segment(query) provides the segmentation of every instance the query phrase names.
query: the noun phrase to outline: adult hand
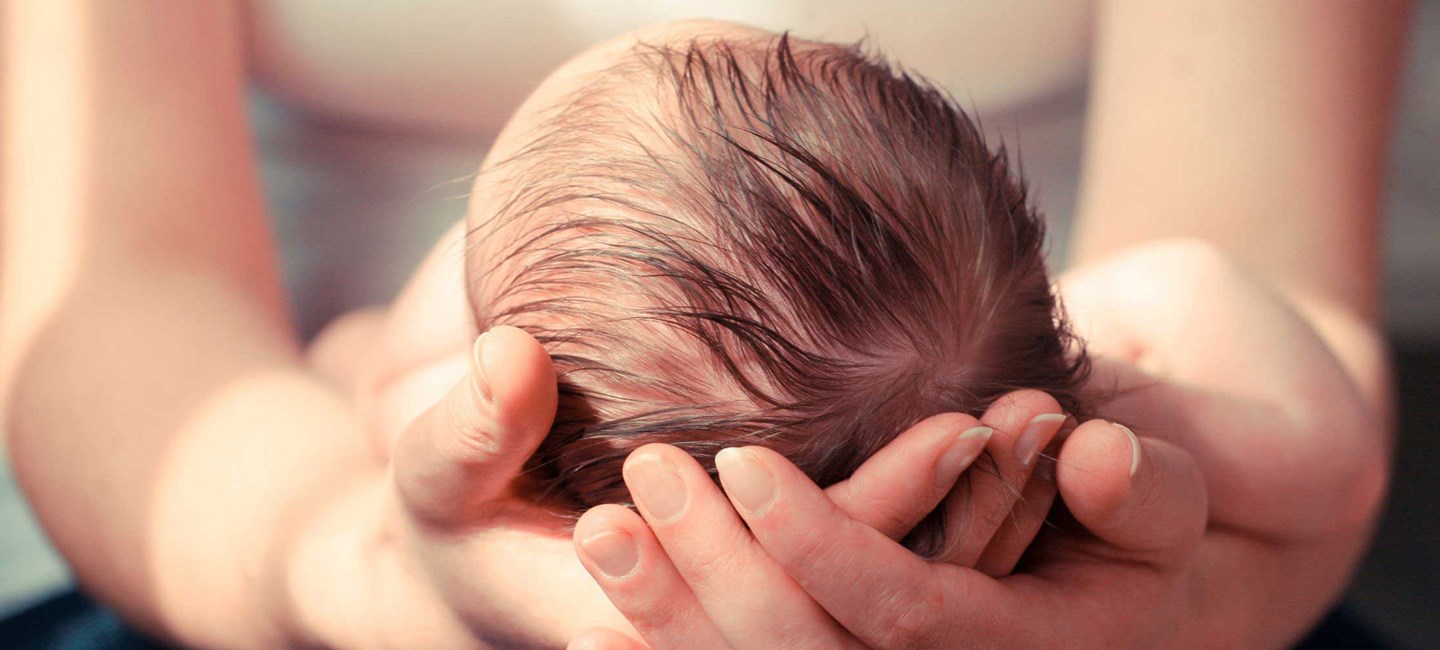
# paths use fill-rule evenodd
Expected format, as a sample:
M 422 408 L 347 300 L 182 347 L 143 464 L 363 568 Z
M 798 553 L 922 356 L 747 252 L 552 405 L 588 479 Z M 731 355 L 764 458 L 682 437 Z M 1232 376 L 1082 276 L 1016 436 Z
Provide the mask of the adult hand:
M 907 623 L 867 618 L 875 603 L 912 595 L 867 591 L 884 572 L 870 572 L 869 558 L 849 554 L 877 548 L 888 567 L 934 567 L 937 572 L 963 571 L 978 578 L 1008 573 L 1041 526 L 1055 495 L 1054 457 L 1040 453 L 1072 427 L 1053 398 L 1034 391 L 1018 391 L 1001 398 L 979 420 L 962 414 L 943 414 L 921 421 L 864 464 L 851 478 L 822 491 L 780 455 L 760 448 L 726 450 L 716 459 L 730 502 L 693 458 L 673 447 L 655 444 L 636 451 L 626 462 L 625 477 L 645 519 L 620 506 L 601 506 L 585 514 L 576 529 L 577 551 L 587 567 L 646 641 L 657 647 L 828 647 L 885 643 L 874 635 Z M 947 544 L 930 565 L 897 543 L 937 505 L 947 510 Z M 846 583 L 864 626 L 855 626 L 849 613 L 820 597 L 828 592 L 806 582 L 817 577 L 786 562 L 811 561 L 844 556 L 845 570 L 818 578 Z M 571 646 L 628 647 L 635 641 L 598 629 Z M 795 558 L 770 553 L 768 530 L 792 531 Z M 984 451 L 988 450 L 987 466 L 952 490 L 959 475 Z M 899 615 L 909 621 L 918 610 Z
M 1372 419 L 1353 382 L 1310 326 L 1273 293 L 1217 254 L 1198 244 L 1170 243 L 1145 246 L 1066 277 L 1063 296 L 1098 365 L 1092 386 L 1112 398 L 1100 401 L 1102 414 L 1132 424 L 1148 438 L 1103 422 L 1087 423 L 1073 434 L 1060 455 L 1057 481 L 1074 523 L 1040 536 L 1021 573 L 997 580 L 962 567 L 921 561 L 822 494 L 781 459 L 760 450 L 745 450 L 746 462 L 721 465 L 722 481 L 751 532 L 702 543 L 678 539 L 663 546 L 674 567 L 701 561 L 699 577 L 714 583 L 746 567 L 702 562 L 706 557 L 733 557 L 720 545 L 758 545 L 833 618 L 862 641 L 878 647 L 931 647 L 980 643 L 1004 646 L 1278 646 L 1295 640 L 1333 600 L 1362 550 L 1384 486 L 1385 433 L 1366 426 Z M 600 580 L 622 611 L 649 624 L 640 631 L 663 648 L 690 615 L 651 615 L 625 605 L 643 601 L 644 589 Z M 620 644 L 619 637 L 596 634 L 585 642 Z M 714 623 L 719 605 L 702 602 L 703 615 Z
M 1248 648 L 1293 644 L 1338 598 L 1369 541 L 1388 481 L 1389 429 L 1385 388 L 1375 386 L 1370 365 L 1345 362 L 1354 349 L 1371 347 L 1371 333 L 1359 327 L 1338 327 L 1330 315 L 1311 309 L 1298 309 L 1278 292 L 1210 245 L 1192 240 L 1169 240 L 1142 246 L 1063 276 L 1061 291 L 1079 334 L 1088 341 L 1097 366 L 1091 385 L 1112 397 L 1102 405 L 1102 414 L 1169 441 L 1191 453 L 1203 473 L 1210 498 L 1209 523 L 1191 579 L 1191 603 L 1177 612 L 1176 625 L 1192 632 L 1188 639 L 1230 639 Z
M 377 464 L 350 485 L 336 486 L 337 497 L 294 544 L 289 581 L 297 628 L 307 640 L 331 647 L 497 647 L 562 645 L 583 627 L 601 625 L 624 630 L 629 628 L 582 568 L 570 546 L 569 521 L 515 495 L 523 464 L 547 433 L 555 411 L 557 385 L 553 367 L 540 344 L 520 330 L 500 326 L 476 339 L 465 305 L 459 225 L 435 249 L 390 310 L 359 312 L 342 318 L 320 335 L 310 352 L 311 366 L 349 397 L 374 445 Z
M 352 484 L 335 487 L 336 497 L 304 525 L 291 546 L 286 577 L 295 626 L 304 641 L 335 647 L 462 647 L 560 644 L 574 632 L 566 626 L 607 624 L 624 628 L 576 561 L 568 545 L 567 521 L 517 496 L 513 487 L 525 461 L 548 431 L 555 410 L 556 380 L 548 355 L 534 339 L 516 328 L 497 327 L 474 341 L 471 371 L 440 401 L 409 424 L 397 438 L 389 462 L 356 478 Z

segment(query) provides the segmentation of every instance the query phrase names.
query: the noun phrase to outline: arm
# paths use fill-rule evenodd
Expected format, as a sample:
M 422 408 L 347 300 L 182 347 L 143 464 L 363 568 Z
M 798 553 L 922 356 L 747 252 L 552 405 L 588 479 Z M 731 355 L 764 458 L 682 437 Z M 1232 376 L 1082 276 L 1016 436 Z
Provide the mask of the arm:
M 1166 237 L 1194 237 L 1210 243 L 1274 285 L 1306 315 L 1347 367 L 1379 414 L 1388 410 L 1388 380 L 1382 344 L 1375 329 L 1379 315 L 1380 201 L 1397 74 L 1404 50 L 1409 4 L 1403 0 L 1361 3 L 1333 0 L 1318 2 L 1182 1 L 1158 3 L 1129 0 L 1112 0 L 1102 4 L 1081 193 L 1079 235 L 1072 259 L 1077 266 L 1139 242 Z
M 270 559 L 287 521 L 303 513 L 308 496 L 337 483 L 360 462 L 365 447 L 357 444 L 342 404 L 300 373 L 295 340 L 289 331 L 245 126 L 237 11 L 223 2 L 21 2 L 7 3 L 5 44 L 10 88 L 6 98 L 3 377 L 8 394 L 7 428 L 17 475 L 48 531 L 85 586 L 149 629 L 189 644 L 272 645 L 281 633 L 269 604 L 280 584 Z
M 1380 325 L 1380 198 L 1397 73 L 1404 49 L 1408 2 L 1138 2 L 1115 0 L 1102 5 L 1075 261 L 1079 266 L 1128 247 L 1160 238 L 1187 237 L 1202 241 L 1241 268 L 1230 268 L 1194 247 L 1151 248 L 1131 262 L 1174 277 L 1169 290 L 1138 290 L 1148 282 L 1126 274 L 1126 264 L 1092 264 L 1070 276 L 1066 296 L 1099 356 L 1142 358 L 1141 367 L 1183 389 L 1146 391 L 1108 405 L 1118 418 L 1176 432 L 1172 440 L 1197 457 L 1211 498 L 1205 550 L 1244 540 L 1239 550 L 1202 552 L 1206 589 L 1196 599 L 1195 629 L 1217 629 L 1216 621 L 1259 618 L 1253 628 L 1266 643 L 1286 641 L 1335 600 L 1368 544 L 1386 484 L 1391 440 L 1389 371 Z M 1256 410 L 1219 407 L 1226 401 Z
M 510 485 L 551 426 L 558 386 L 549 358 L 538 342 L 517 329 L 500 327 L 475 340 L 464 301 L 463 267 L 453 237 L 440 243 L 364 353 L 448 349 L 427 384 L 453 383 L 427 399 L 402 382 L 368 396 L 414 417 L 394 431 L 393 452 L 383 459 L 354 412 L 355 404 L 305 370 L 286 320 L 244 122 L 235 7 L 215 2 L 35 2 L 7 3 L 12 87 L 6 113 L 6 177 L 3 376 L 11 390 L 7 425 L 17 476 L 45 526 L 85 587 L 149 630 L 190 647 L 498 647 L 558 645 L 578 628 L 623 623 L 579 565 L 558 519 L 516 495 Z

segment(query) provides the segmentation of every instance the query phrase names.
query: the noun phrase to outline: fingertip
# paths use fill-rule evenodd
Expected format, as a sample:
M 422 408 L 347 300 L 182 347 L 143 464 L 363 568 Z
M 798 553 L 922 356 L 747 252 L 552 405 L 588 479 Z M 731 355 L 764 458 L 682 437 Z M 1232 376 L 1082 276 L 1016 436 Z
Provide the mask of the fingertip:
M 972 428 L 981 425 L 979 419 L 966 413 L 954 412 L 944 412 L 925 418 L 897 436 L 896 440 L 899 441 L 908 436 L 920 437 L 926 434 L 933 435 L 943 435 Z
M 609 581 L 624 581 L 634 576 L 641 565 L 644 527 L 635 514 L 622 506 L 608 504 L 593 508 L 584 514 L 577 523 L 573 537 L 573 543 L 577 556 L 593 577 L 605 584 Z
M 1056 471 L 1061 494 L 1067 506 L 1079 517 L 1111 512 L 1123 505 L 1129 495 L 1134 475 L 1130 470 L 1138 464 L 1128 430 L 1104 420 L 1092 420 L 1077 427 L 1061 449 Z
M 902 539 L 952 491 L 961 472 L 970 467 L 989 444 L 993 428 L 983 426 L 978 418 L 965 413 L 947 412 L 926 417 L 902 432 L 869 458 L 848 478 L 823 488 L 838 508 L 849 516 L 893 539 Z M 974 447 L 978 436 L 984 436 L 977 451 Z
M 1018 433 L 1038 415 L 1063 413 L 1063 409 L 1057 400 L 1046 392 L 1034 389 L 1018 389 L 1005 394 L 995 400 L 980 419 L 987 425 L 992 426 L 1001 431 L 1010 431 Z
M 750 457 L 772 469 L 778 464 L 782 467 L 786 465 L 794 465 L 785 456 L 771 449 L 756 445 L 749 445 L 741 447 L 730 447 L 722 450 L 717 456 L 723 454 L 733 459 L 738 460 L 745 458 L 746 453 Z
M 629 530 L 635 527 L 643 527 L 645 524 L 638 514 L 626 507 L 616 504 L 604 504 L 589 509 L 580 516 L 575 525 L 574 538 L 578 541 L 595 535 L 618 530 Z
M 817 494 L 824 494 L 822 490 L 797 466 L 787 457 L 774 450 L 761 446 L 752 445 L 739 448 L 728 448 L 721 453 L 729 452 L 726 456 L 733 461 L 727 465 L 733 476 L 734 470 L 747 465 L 758 467 L 766 473 L 763 478 L 773 483 L 771 490 L 792 492 L 801 487 L 805 487 Z M 717 470 L 720 463 L 717 457 Z
M 1061 496 L 1076 520 L 1102 539 L 1126 548 L 1158 553 L 1157 558 L 1178 558 L 1201 539 L 1207 523 L 1207 497 L 1203 475 L 1189 453 L 1164 441 L 1138 437 L 1126 426 L 1102 421 L 1091 421 L 1077 429 L 1061 452 L 1057 477 Z
M 426 519 L 451 526 L 479 513 L 477 508 L 512 482 L 550 430 L 556 411 L 558 386 L 547 354 L 535 339 L 515 327 L 496 327 L 475 339 L 469 372 L 443 398 L 409 423 L 396 440 L 393 457 L 394 480 L 407 506 Z
M 1005 394 L 992 403 L 980 419 L 982 423 L 995 429 L 997 435 L 990 441 L 990 450 L 1002 467 L 1013 467 L 1019 474 L 1016 478 L 1022 479 L 1026 477 L 1034 461 L 1048 446 L 1064 425 L 1066 417 L 1059 402 L 1050 394 L 1034 389 L 1020 389 Z
M 1125 434 L 1130 445 L 1131 451 L 1131 462 L 1128 475 L 1133 479 L 1137 474 L 1143 454 L 1142 447 L 1138 437 L 1130 428 L 1115 421 L 1113 425 Z
M 634 487 L 633 482 L 641 466 L 650 463 L 656 463 L 673 470 L 675 465 L 670 459 L 670 453 L 671 445 L 660 443 L 648 443 L 631 451 L 625 458 L 622 464 L 621 471 L 624 480 L 634 496 Z
M 644 460 L 659 460 L 663 459 L 668 460 L 672 449 L 684 455 L 684 452 L 673 446 L 665 443 L 652 442 L 643 445 L 630 452 L 625 461 L 627 464 L 637 462 Z
M 476 390 L 482 400 L 495 410 L 495 416 L 503 421 L 527 428 L 548 430 L 558 401 L 558 386 L 556 373 L 549 354 L 537 340 L 523 330 L 512 326 L 500 325 L 486 331 L 477 338 L 472 349 L 474 360 Z

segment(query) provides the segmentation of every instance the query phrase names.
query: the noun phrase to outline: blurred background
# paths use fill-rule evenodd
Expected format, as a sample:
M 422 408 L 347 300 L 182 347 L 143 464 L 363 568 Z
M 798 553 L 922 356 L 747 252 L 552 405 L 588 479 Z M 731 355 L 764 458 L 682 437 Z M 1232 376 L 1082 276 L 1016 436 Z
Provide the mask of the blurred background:
M 249 5 L 249 59 L 255 82 L 251 103 L 255 139 L 294 311 L 307 337 L 344 310 L 387 302 L 444 229 L 464 216 L 465 196 L 489 140 L 534 83 L 584 47 L 644 24 L 701 15 L 842 42 L 863 38 L 947 87 L 978 113 L 994 137 L 1018 151 L 1038 204 L 1051 220 L 1053 261 L 1062 268 L 1079 173 L 1091 22 L 1090 3 L 1074 0 L 898 4 L 882 11 L 864 2 L 669 2 L 656 6 L 614 1 L 351 3 L 338 0 L 255 1 Z M 1440 422 L 1440 81 L 1440 0 L 1417 1 L 1394 134 L 1387 197 L 1386 321 L 1397 370 L 1400 422 L 1393 488 L 1378 539 L 1348 597 L 1355 610 L 1386 639 L 1402 647 L 1440 648 L 1440 470 L 1440 440 L 1429 423 Z M 5 463 L 0 461 L 0 620 L 69 586 L 71 579 L 30 515 Z

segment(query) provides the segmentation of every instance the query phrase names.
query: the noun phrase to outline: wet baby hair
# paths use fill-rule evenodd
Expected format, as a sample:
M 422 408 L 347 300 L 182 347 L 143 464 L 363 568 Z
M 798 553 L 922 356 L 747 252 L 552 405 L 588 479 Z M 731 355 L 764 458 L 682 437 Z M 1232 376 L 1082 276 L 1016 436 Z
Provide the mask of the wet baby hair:
M 666 442 L 683 448 L 713 472 L 715 453 L 728 446 L 761 445 L 782 453 L 823 487 L 843 479 L 904 429 L 930 415 L 955 411 L 978 415 L 1003 393 L 1020 387 L 1047 391 L 1071 414 L 1081 410 L 1078 388 L 1089 366 L 1059 309 L 1044 262 L 1044 226 L 1002 147 L 990 148 L 977 124 L 944 92 L 859 47 L 804 42 L 783 36 L 752 40 L 698 39 L 680 47 L 642 45 L 555 108 L 522 150 L 497 164 L 511 188 L 502 206 L 471 238 L 505 236 L 496 256 L 470 263 L 471 294 L 479 327 L 510 324 L 529 330 L 551 351 L 561 378 L 559 417 L 528 468 L 543 494 L 577 511 L 600 503 L 629 503 L 620 468 L 628 453 L 649 442 Z M 905 542 L 918 553 L 936 554 L 946 523 L 934 513 Z

